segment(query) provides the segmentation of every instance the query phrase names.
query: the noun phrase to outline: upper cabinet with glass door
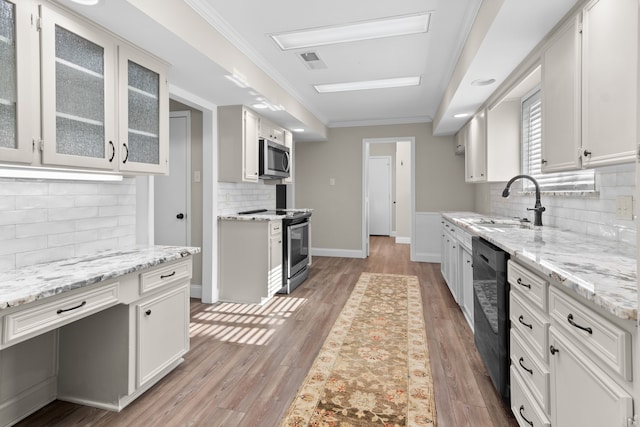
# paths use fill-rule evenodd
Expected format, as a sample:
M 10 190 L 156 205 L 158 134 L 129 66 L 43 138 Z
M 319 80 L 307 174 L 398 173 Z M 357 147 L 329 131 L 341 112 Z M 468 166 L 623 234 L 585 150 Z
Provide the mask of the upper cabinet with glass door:
M 23 2 L 0 0 L 0 159 L 11 162 L 26 163 L 31 163 L 33 158 L 33 139 L 38 136 L 37 129 L 31 124 L 38 121 L 33 119 L 32 110 L 33 97 L 31 76 L 37 56 L 34 61 L 33 55 L 37 50 L 37 41 L 36 32 L 30 25 L 30 12 L 27 5 Z M 36 50 L 32 45 L 35 39 Z
M 116 153 L 115 101 L 116 45 L 115 40 L 107 34 L 45 7 L 41 6 L 41 52 L 42 104 L 43 164 L 115 170 L 117 168 Z
M 168 134 L 169 116 L 167 78 L 168 71 L 166 66 L 135 49 L 125 46 L 119 46 L 119 140 L 121 152 L 119 170 L 153 173 L 168 173 Z

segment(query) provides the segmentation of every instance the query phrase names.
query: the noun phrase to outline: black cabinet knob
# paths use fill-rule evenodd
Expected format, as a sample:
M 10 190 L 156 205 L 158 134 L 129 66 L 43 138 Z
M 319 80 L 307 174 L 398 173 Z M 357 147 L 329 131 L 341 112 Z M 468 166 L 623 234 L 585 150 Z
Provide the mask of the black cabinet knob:
M 176 215 L 176 218 L 179 219 L 184 219 L 184 214 L 182 213 L 180 213 Z
M 151 314 L 151 310 L 149 309 L 144 313 L 148 316 Z

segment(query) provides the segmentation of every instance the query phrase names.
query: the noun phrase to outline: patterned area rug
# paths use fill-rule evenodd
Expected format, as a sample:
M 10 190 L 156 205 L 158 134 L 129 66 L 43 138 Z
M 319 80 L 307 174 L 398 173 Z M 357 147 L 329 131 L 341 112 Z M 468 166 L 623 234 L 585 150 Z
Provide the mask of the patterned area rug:
M 436 426 L 436 416 L 433 387 L 418 277 L 409 276 L 363 273 L 345 306 L 335 323 L 282 422 L 280 427 L 319 426 L 355 427 L 360 426 Z

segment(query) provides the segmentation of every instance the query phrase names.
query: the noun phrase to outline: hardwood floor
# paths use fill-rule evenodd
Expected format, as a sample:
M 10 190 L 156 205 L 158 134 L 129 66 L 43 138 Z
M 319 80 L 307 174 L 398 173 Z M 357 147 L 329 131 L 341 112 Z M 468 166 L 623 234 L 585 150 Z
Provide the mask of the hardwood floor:
M 473 335 L 441 276 L 438 264 L 410 262 L 408 245 L 397 245 L 389 237 L 372 237 L 369 259 L 352 259 L 321 257 L 314 258 L 310 278 L 290 296 L 278 296 L 263 307 L 224 303 L 209 305 L 191 300 L 191 349 L 180 366 L 121 412 L 117 413 L 56 401 L 38 411 L 17 425 L 26 426 L 275 426 L 284 414 L 362 271 L 385 273 L 417 275 L 421 284 L 429 349 L 432 365 L 439 427 L 488 427 L 518 426 L 508 407 L 502 403 L 494 389 L 473 343 Z

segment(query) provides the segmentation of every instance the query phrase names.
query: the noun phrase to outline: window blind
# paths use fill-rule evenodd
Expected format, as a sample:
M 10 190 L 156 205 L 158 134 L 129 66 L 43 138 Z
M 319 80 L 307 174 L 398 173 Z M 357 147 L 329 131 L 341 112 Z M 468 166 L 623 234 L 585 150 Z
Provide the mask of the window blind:
M 541 91 L 538 90 L 522 102 L 522 172 L 533 177 L 538 181 L 541 191 L 593 191 L 595 187 L 595 170 L 580 170 L 556 173 L 542 173 L 541 167 L 542 151 L 542 112 Z M 536 187 L 528 180 L 523 180 L 523 191 L 533 191 Z

